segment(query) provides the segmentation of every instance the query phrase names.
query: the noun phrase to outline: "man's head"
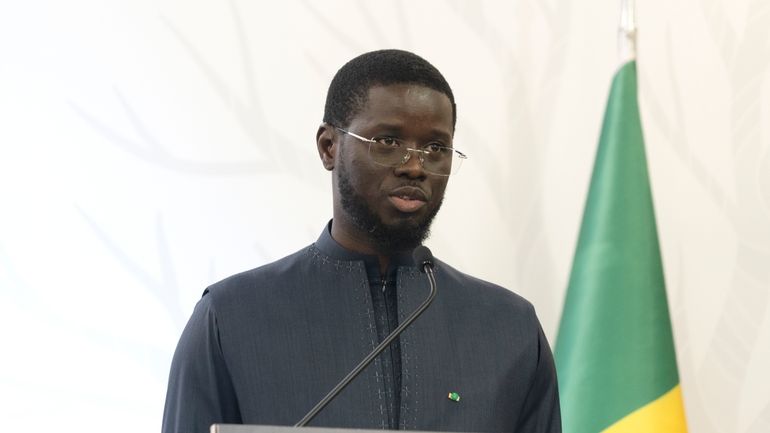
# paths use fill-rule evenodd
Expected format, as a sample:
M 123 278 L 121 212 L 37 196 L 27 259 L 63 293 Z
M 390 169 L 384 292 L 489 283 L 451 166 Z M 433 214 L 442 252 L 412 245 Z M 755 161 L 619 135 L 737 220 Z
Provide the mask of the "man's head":
M 390 49 L 365 53 L 347 62 L 335 75 L 328 89 L 323 120 L 324 122 L 337 127 L 345 128 L 356 113 L 361 110 L 366 102 L 368 90 L 373 87 L 394 84 L 417 84 L 437 91 L 446 95 L 452 105 L 452 124 L 453 130 L 456 122 L 456 104 L 451 88 L 441 73 L 432 65 L 420 56 L 406 51 Z
M 365 139 L 385 137 L 402 140 L 411 148 L 422 148 L 429 145 L 451 146 L 456 118 L 454 99 L 448 84 L 438 71 L 426 61 L 411 53 L 395 50 L 386 50 L 361 55 L 343 66 L 332 81 L 327 98 L 324 121 L 317 133 L 318 150 L 325 167 L 333 172 L 334 218 L 332 236 L 345 247 L 363 252 L 384 255 L 413 249 L 427 237 L 431 221 L 440 208 L 448 178 L 425 171 L 419 153 L 408 152 L 403 163 L 385 165 L 370 156 L 370 143 Z

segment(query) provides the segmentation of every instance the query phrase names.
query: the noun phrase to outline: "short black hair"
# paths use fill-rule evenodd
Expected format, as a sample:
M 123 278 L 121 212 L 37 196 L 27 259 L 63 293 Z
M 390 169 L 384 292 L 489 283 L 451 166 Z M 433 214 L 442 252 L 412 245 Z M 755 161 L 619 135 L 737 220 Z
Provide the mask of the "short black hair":
M 347 127 L 354 117 L 366 105 L 369 89 L 373 87 L 396 84 L 418 84 L 445 94 L 452 104 L 453 129 L 456 123 L 456 105 L 451 88 L 441 73 L 430 63 L 416 54 L 404 50 L 388 49 L 365 53 L 354 58 L 340 68 L 331 82 L 327 94 L 323 122 L 339 127 Z

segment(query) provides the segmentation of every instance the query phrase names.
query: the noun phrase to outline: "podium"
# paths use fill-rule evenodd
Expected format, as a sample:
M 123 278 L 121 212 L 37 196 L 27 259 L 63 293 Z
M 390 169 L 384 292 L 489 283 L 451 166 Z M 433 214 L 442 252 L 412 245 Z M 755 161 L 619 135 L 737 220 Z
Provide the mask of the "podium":
M 213 424 L 210 428 L 210 433 L 301 433 L 329 433 L 382 433 L 384 430 L 342 428 L 320 427 L 304 427 L 282 426 L 250 425 L 232 424 Z M 417 433 L 426 433 L 424 432 L 414 432 Z

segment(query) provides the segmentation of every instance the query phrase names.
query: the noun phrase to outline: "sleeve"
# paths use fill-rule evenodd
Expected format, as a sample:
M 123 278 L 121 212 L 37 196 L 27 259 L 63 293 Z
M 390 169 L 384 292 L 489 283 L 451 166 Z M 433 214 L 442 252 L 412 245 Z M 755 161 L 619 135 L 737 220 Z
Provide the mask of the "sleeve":
M 531 385 L 523 406 L 516 431 L 527 432 L 562 433 L 557 378 L 553 355 L 540 325 L 538 323 L 538 362 Z
M 230 375 L 227 368 L 220 343 L 216 314 L 211 303 L 211 295 L 205 294 L 196 306 L 192 315 L 183 332 L 175 352 L 171 367 L 163 417 L 162 433 L 207 433 L 212 423 L 242 423 L 238 402 Z

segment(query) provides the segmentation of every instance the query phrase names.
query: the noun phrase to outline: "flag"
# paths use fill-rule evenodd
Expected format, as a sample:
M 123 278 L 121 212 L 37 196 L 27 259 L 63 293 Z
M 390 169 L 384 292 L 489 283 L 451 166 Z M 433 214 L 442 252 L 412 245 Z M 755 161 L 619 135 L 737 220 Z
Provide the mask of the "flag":
M 686 426 L 664 280 L 637 100 L 636 62 L 632 60 L 622 65 L 614 77 L 607 105 L 592 177 L 558 334 L 555 354 L 560 390 L 564 433 L 628 432 L 673 433 L 686 432 Z

